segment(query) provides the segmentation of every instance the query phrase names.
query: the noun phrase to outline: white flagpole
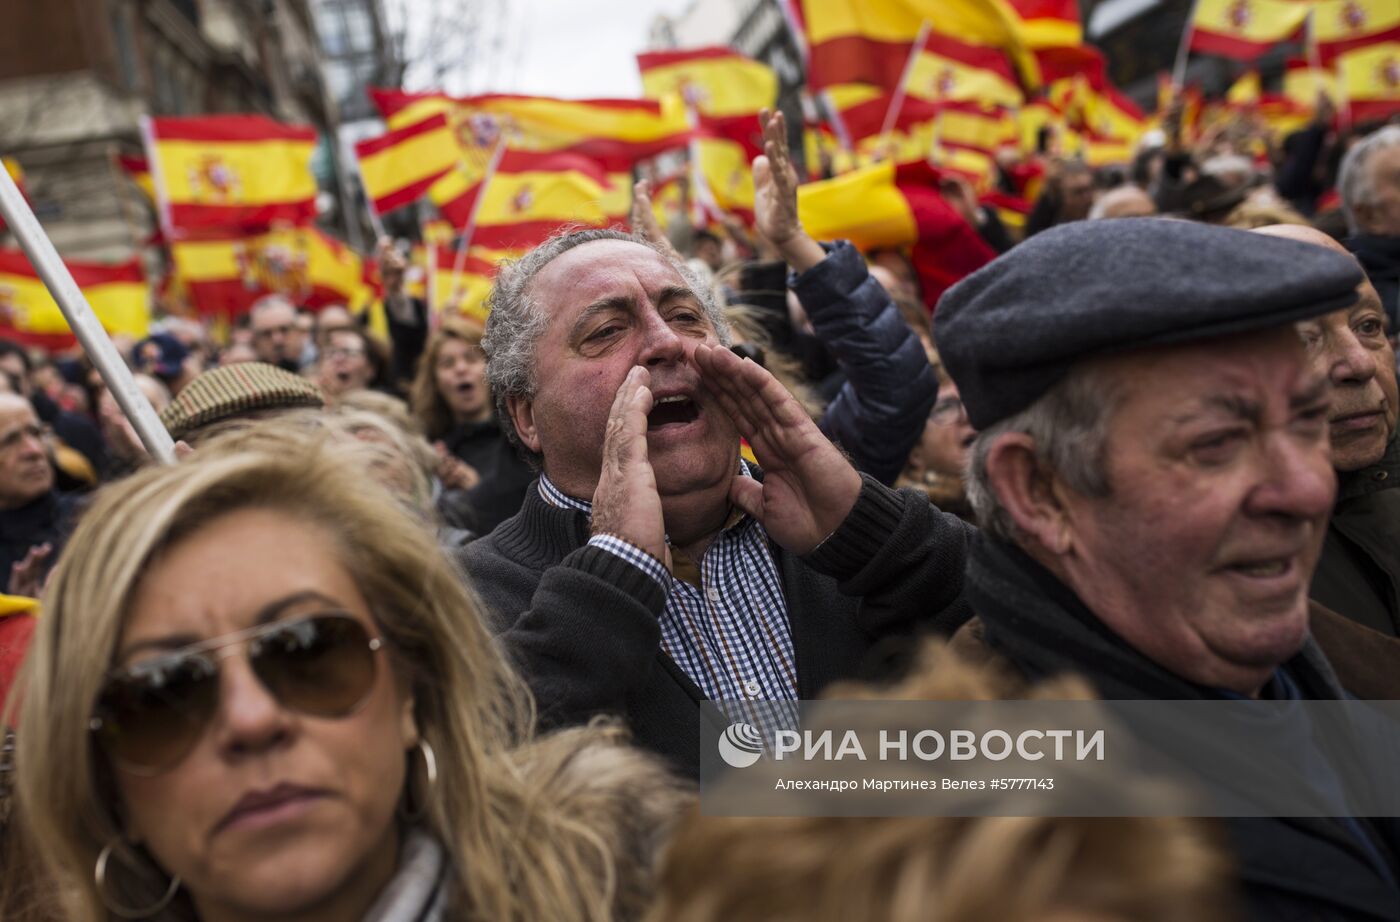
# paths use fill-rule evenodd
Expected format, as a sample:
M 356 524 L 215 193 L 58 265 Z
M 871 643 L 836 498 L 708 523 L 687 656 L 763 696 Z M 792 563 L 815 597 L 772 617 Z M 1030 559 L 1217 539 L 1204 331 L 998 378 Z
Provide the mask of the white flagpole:
M 67 322 L 151 456 L 162 463 L 173 463 L 175 458 L 173 441 L 150 403 L 138 387 L 134 378 L 17 187 L 7 170 L 0 169 L 0 212 L 36 271 L 57 303 Z
M 1188 63 L 1190 39 L 1194 30 L 1194 20 L 1200 0 L 1193 0 L 1190 9 L 1173 70 L 1173 88 L 1179 94 L 1184 84 L 1186 68 Z
M 496 174 L 504 155 L 507 143 L 507 130 L 503 125 L 482 179 L 478 185 L 478 192 L 473 202 L 466 227 L 463 229 L 455 256 L 450 287 L 450 297 L 455 301 L 458 297 L 458 286 L 478 220 L 480 210 L 489 185 Z
M 357 151 L 351 144 L 348 148 L 349 158 L 354 165 L 355 172 L 360 181 L 360 185 L 365 195 L 367 209 L 372 229 L 375 235 L 376 243 L 387 236 L 386 232 L 381 219 L 376 210 L 365 183 Z M 347 226 L 353 218 L 347 215 Z
M 922 52 L 931 32 L 931 22 L 924 20 L 909 53 L 898 84 L 889 104 L 881 130 L 880 141 L 882 146 L 886 143 L 888 136 L 894 127 L 905 98 L 907 83 L 917 63 L 918 56 Z

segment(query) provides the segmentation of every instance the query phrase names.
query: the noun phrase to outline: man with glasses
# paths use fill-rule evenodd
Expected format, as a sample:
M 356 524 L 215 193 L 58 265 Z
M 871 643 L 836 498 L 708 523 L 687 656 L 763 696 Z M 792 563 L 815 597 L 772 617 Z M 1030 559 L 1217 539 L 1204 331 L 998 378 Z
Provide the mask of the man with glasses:
M 56 559 L 71 509 L 71 502 L 54 489 L 54 472 L 44 444 L 44 430 L 28 400 L 16 394 L 0 394 L 0 576 L 11 594 L 35 596 L 50 563 Z
M 971 508 L 967 500 L 963 479 L 969 449 L 977 434 L 969 422 L 955 382 L 939 367 L 938 398 L 924 427 L 920 441 L 912 451 L 899 486 L 914 486 L 927 492 L 931 501 L 940 509 L 971 521 Z

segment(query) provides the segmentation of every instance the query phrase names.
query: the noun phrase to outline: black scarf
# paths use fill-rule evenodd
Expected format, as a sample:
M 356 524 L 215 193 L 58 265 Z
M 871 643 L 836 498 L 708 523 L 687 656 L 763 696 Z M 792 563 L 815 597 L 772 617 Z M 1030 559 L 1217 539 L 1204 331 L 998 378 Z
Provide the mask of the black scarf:
M 982 621 L 984 641 L 1033 682 L 1066 672 L 1087 678 L 1105 700 L 1202 700 L 1226 698 L 1226 694 L 1182 679 L 1140 654 L 1102 624 L 1067 586 L 1018 548 L 978 534 L 969 557 L 965 593 Z M 1267 819 L 1239 818 L 1225 821 L 1255 918 L 1286 919 L 1395 918 L 1400 905 L 1394 883 L 1396 825 L 1392 820 L 1358 821 L 1311 817 Z M 1245 765 L 1231 740 L 1206 733 L 1194 737 L 1192 773 L 1228 799 L 1234 786 L 1230 780 Z M 1303 699 L 1330 700 L 1346 697 L 1334 673 L 1316 644 L 1310 639 L 1301 652 L 1282 666 Z
M 985 641 L 1033 681 L 1068 672 L 1084 675 L 1107 700 L 1199 700 L 1224 697 L 1219 691 L 1198 685 L 1173 674 L 1141 654 L 1102 624 L 1067 586 L 1020 549 L 980 533 L 974 542 L 968 563 L 966 593 L 983 624 Z M 1284 667 L 1307 700 L 1328 700 L 1346 696 L 1330 666 L 1312 640 Z

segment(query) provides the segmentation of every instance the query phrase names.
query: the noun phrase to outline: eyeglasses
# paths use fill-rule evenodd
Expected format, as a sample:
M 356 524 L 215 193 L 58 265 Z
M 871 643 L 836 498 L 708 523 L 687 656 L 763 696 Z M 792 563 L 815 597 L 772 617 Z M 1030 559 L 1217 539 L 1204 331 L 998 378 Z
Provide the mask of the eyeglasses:
M 274 622 L 198 643 L 171 653 L 109 673 L 88 726 L 115 764 L 131 773 L 153 775 L 174 767 L 191 751 L 219 710 L 219 661 L 232 653 L 236 645 L 246 644 L 249 663 L 255 676 L 282 707 L 312 717 L 343 718 L 356 711 L 372 690 L 376 674 L 376 655 L 384 641 L 371 635 L 363 623 L 344 612 L 325 612 L 287 621 Z
M 937 401 L 931 411 L 929 418 L 935 425 L 944 426 L 953 426 L 964 413 L 964 405 L 958 397 L 945 397 Z
M 349 359 L 363 356 L 365 353 L 363 349 L 342 347 L 327 349 L 325 355 L 330 359 Z

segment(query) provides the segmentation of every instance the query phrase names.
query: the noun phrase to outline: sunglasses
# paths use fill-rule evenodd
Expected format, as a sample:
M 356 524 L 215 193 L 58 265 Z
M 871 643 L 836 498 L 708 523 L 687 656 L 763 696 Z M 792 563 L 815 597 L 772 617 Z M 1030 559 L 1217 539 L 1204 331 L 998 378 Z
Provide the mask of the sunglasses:
M 246 644 L 249 663 L 256 677 L 282 708 L 316 718 L 343 718 L 353 713 L 372 691 L 376 675 L 376 655 L 383 647 L 383 640 L 370 634 L 364 623 L 343 612 L 324 612 L 286 621 L 273 622 L 206 641 L 109 673 L 88 727 L 117 766 L 132 773 L 151 775 L 173 768 L 193 749 L 218 711 L 220 694 L 219 661 L 232 653 L 236 645 Z

